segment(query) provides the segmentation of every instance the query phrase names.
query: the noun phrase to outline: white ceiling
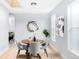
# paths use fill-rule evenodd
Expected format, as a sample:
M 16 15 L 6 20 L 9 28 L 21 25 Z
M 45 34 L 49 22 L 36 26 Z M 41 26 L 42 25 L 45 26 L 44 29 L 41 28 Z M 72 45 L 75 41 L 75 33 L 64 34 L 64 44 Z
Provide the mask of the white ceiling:
M 4 1 L 6 0 L 3 0 L 1 1 L 4 6 L 6 6 L 6 7 L 10 12 L 15 13 L 26 13 L 24 12 L 29 13 L 48 13 L 52 10 L 61 2 L 63 1 L 61 0 L 19 0 L 20 6 L 22 7 L 18 8 L 12 8 Z M 32 2 L 36 2 L 38 4 L 34 5 L 31 5 Z

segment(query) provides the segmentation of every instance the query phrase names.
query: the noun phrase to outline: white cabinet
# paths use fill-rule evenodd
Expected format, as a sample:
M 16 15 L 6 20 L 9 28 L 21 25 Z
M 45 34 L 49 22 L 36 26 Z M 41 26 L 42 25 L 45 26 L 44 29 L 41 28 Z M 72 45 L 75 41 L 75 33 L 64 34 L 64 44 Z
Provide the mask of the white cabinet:
M 67 23 L 68 27 L 68 49 L 74 53 L 75 54 L 79 56 L 79 0 L 77 0 L 75 1 L 68 6 L 68 18 L 67 22 L 68 24 Z

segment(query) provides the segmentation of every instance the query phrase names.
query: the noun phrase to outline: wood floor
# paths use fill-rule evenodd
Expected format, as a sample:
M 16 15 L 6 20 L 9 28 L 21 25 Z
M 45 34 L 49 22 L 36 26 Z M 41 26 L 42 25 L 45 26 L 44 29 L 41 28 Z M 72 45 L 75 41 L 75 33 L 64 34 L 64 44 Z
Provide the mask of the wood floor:
M 18 50 L 16 46 L 17 45 L 12 44 L 14 45 L 11 45 L 9 49 L 8 48 L 8 52 L 7 50 L 1 57 L 0 55 L 0 59 L 38 59 L 38 58 L 30 56 L 27 56 L 26 58 L 25 51 L 21 51 L 19 56 L 17 57 L 16 58 Z M 48 58 L 42 49 L 40 53 L 41 59 L 63 59 L 63 58 L 60 53 L 58 53 L 56 49 L 51 47 L 50 45 L 47 49 L 48 54 Z

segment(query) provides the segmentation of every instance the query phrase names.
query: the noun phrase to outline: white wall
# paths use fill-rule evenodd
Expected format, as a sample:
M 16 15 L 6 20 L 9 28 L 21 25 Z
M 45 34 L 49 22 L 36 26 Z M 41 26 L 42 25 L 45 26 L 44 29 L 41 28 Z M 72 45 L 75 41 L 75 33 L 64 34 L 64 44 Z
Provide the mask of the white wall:
M 51 11 L 51 15 L 56 14 L 56 17 L 63 16 L 64 16 L 65 22 L 64 26 L 65 24 L 65 29 L 64 33 L 65 31 L 64 38 L 60 38 L 56 39 L 56 42 L 51 41 L 53 42 L 51 42 L 59 51 L 65 58 L 66 59 L 79 59 L 79 56 L 78 56 L 74 54 L 70 51 L 68 49 L 68 45 L 67 32 L 67 6 L 75 0 L 63 0 L 55 9 Z
M 8 18 L 7 13 L 5 10 L 5 9 L 0 6 L 0 54 L 2 54 L 5 50 L 6 52 L 6 50 L 8 47 L 8 19 L 7 16 Z
M 15 15 L 16 23 L 16 30 L 14 31 L 16 31 L 15 35 L 15 39 L 18 40 L 19 40 L 31 37 L 32 39 L 34 35 L 35 35 L 37 39 L 45 39 L 45 38 L 42 32 L 43 32 L 44 29 L 47 29 L 49 32 L 50 28 L 50 25 L 49 27 L 50 23 L 49 24 L 50 20 L 49 22 L 50 18 L 48 14 L 17 14 Z M 36 36 L 35 33 L 28 32 L 27 27 L 28 20 L 29 21 L 36 21 L 39 27 L 39 29 L 40 30 L 36 31 Z

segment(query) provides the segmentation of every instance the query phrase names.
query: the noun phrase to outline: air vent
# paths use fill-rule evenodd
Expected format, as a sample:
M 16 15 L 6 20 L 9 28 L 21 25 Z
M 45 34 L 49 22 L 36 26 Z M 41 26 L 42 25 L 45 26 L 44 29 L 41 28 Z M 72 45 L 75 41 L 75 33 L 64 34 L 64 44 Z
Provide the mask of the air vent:
M 31 5 L 37 5 L 37 3 L 35 2 L 31 2 Z

